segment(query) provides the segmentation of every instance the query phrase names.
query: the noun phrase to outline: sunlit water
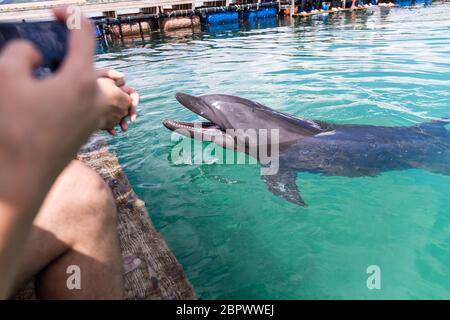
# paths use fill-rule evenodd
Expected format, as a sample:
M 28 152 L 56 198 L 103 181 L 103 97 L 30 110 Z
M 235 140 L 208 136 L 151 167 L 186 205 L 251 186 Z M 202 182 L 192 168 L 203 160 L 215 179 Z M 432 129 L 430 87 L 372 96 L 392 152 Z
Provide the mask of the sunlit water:
M 293 298 L 297 299 L 338 298 L 450 298 L 450 177 L 418 170 L 385 172 L 374 178 L 327 177 L 315 174 L 300 173 L 296 181 L 309 208 L 299 207 L 271 194 L 261 180 L 258 165 L 172 165 L 169 156 L 176 143 L 171 141 L 171 133 L 160 124 L 163 117 L 190 121 L 200 119 L 177 103 L 173 95 L 179 91 L 195 94 L 224 93 L 242 96 L 297 116 L 341 123 L 405 126 L 450 114 L 450 4 L 436 4 L 428 7 L 388 9 L 314 17 L 294 22 L 269 20 L 252 26 L 236 26 L 230 31 L 216 30 L 179 34 L 154 33 L 145 45 L 137 42 L 128 49 L 115 48 L 98 56 L 98 65 L 114 67 L 126 73 L 130 84 L 139 90 L 142 100 L 138 121 L 129 131 L 110 141 L 138 194 L 146 203 L 153 221 L 181 263 L 200 298 Z M 375 264 L 381 268 L 381 290 L 368 290 L 366 268 Z

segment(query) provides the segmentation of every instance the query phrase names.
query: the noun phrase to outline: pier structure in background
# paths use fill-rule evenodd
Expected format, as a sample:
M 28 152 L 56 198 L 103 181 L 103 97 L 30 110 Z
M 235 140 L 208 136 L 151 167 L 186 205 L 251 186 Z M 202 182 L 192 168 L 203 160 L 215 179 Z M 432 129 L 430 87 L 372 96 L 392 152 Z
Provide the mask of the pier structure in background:
M 241 21 L 254 21 L 270 18 L 274 19 L 278 14 L 288 16 L 336 13 L 337 8 L 329 8 L 330 3 L 325 0 L 193 0 L 53 0 L 34 1 L 21 0 L 6 4 L 0 4 L 0 21 L 28 21 L 49 19 L 52 15 L 52 8 L 63 5 L 78 5 L 84 14 L 93 20 L 96 26 L 96 36 L 106 43 L 129 36 L 139 36 L 143 38 L 155 30 L 170 31 L 189 28 L 198 28 L 202 25 L 214 25 L 225 26 L 221 29 L 226 30 L 225 25 L 236 26 Z M 312 10 L 308 13 L 299 14 L 298 9 L 299 3 L 309 3 Z M 341 10 L 355 10 L 364 8 L 360 6 Z M 325 10 L 322 6 L 323 3 L 327 3 Z M 365 3 L 373 0 L 364 0 Z
M 80 6 L 84 14 L 89 17 L 96 18 L 102 17 L 117 18 L 123 16 L 145 14 L 156 14 L 180 10 L 194 10 L 199 8 L 214 7 L 227 7 L 234 4 L 236 5 L 255 4 L 266 2 L 276 2 L 274 3 L 284 2 L 281 0 L 187 0 L 137 0 L 133 1 L 127 0 L 46 0 L 34 2 L 19 2 L 4 4 L 0 4 L 0 21 L 11 20 L 33 20 L 46 19 L 50 17 L 52 8 L 63 5 L 76 5 Z

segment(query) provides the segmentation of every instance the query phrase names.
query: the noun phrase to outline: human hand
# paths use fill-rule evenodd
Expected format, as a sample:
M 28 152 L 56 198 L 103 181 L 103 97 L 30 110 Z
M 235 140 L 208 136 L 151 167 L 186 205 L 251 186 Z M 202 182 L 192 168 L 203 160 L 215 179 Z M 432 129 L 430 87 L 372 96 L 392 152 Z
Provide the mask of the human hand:
M 14 41 L 4 48 L 0 56 L 0 78 L 2 83 L 0 90 L 0 167 L 8 170 L 0 170 L 0 177 L 2 181 L 0 188 L 0 197 L 12 199 L 25 199 L 29 196 L 34 199 L 41 200 L 56 177 L 73 157 L 78 149 L 98 126 L 101 113 L 104 107 L 98 99 L 97 75 L 93 65 L 95 45 L 92 26 L 86 18 L 80 18 L 80 28 L 69 31 L 68 50 L 66 58 L 58 71 L 50 77 L 43 79 L 37 79 L 32 76 L 32 71 L 41 61 L 40 53 L 27 41 Z M 65 8 L 55 9 L 55 16 L 63 22 L 69 17 Z M 40 205 L 38 200 L 35 204 Z
M 97 81 L 101 90 L 109 103 L 110 107 L 105 112 L 102 123 L 100 124 L 100 128 L 107 130 L 112 135 L 118 134 L 114 128 L 115 124 L 119 124 L 123 131 L 128 131 L 128 125 L 126 121 L 126 117 L 129 116 L 131 122 L 135 122 L 137 118 L 137 107 L 139 103 L 139 96 L 135 89 L 125 85 L 124 74 L 115 70 L 107 69 L 102 69 L 98 71 L 99 77 Z
M 80 18 L 80 28 L 69 31 L 68 48 L 65 60 L 56 73 L 45 79 L 37 79 L 32 76 L 32 70 L 41 63 L 41 54 L 27 41 L 13 41 L 6 46 L 0 54 L 0 235 L 0 300 L 9 296 L 22 256 L 32 223 L 45 197 L 58 175 L 74 156 L 79 148 L 99 125 L 101 112 L 106 107 L 98 99 L 97 75 L 93 66 L 94 44 L 93 29 L 87 18 Z M 65 8 L 55 9 L 55 16 L 62 21 L 66 21 L 69 17 Z

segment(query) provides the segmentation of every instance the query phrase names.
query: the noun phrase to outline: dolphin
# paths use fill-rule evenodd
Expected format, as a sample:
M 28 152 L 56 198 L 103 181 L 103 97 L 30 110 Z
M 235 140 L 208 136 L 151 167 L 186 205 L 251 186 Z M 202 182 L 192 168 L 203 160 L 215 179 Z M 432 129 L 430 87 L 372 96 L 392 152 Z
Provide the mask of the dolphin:
M 394 170 L 421 169 L 444 175 L 450 175 L 450 133 L 445 126 L 450 123 L 450 118 L 441 118 L 409 126 L 399 126 L 395 127 L 351 124 L 338 124 L 315 120 L 307 120 L 274 110 L 257 102 L 231 95 L 217 94 L 205 95 L 197 97 L 183 93 L 177 93 L 176 98 L 183 106 L 207 120 L 203 122 L 186 122 L 167 119 L 163 120 L 163 125 L 172 131 L 180 129 L 183 135 L 207 141 L 212 141 L 223 147 L 228 147 L 227 141 L 241 141 L 245 146 L 245 152 L 252 147 L 261 148 L 263 143 L 268 147 L 274 149 L 274 139 L 270 138 L 264 141 L 243 136 L 247 129 L 262 130 L 278 129 L 278 138 L 275 145 L 279 151 L 279 168 L 277 173 L 272 175 L 262 175 L 262 179 L 273 194 L 297 205 L 306 206 L 297 188 L 296 180 L 298 172 L 308 172 L 331 176 L 361 177 L 366 176 L 374 177 L 382 172 Z M 229 134 L 230 129 L 241 129 Z

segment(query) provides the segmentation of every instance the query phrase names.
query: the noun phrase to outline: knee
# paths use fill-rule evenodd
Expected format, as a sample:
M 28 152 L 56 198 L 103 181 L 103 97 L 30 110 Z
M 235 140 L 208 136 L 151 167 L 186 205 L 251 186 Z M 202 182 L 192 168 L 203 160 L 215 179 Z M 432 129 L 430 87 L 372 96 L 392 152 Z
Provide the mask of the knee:
M 103 227 L 109 227 L 113 226 L 115 227 L 117 219 L 117 214 L 116 203 L 111 190 L 101 176 L 91 169 L 85 166 L 84 174 L 79 177 L 83 189 L 83 196 L 81 199 L 80 206 L 89 220 L 93 219 L 102 224 Z
M 100 223 L 102 227 L 116 226 L 117 222 L 117 212 L 115 200 L 109 187 L 103 179 L 93 170 L 89 168 L 80 161 L 73 161 L 63 173 L 62 182 L 66 184 L 64 189 L 72 194 L 73 204 L 77 209 L 76 219 L 80 221 L 84 221 Z

